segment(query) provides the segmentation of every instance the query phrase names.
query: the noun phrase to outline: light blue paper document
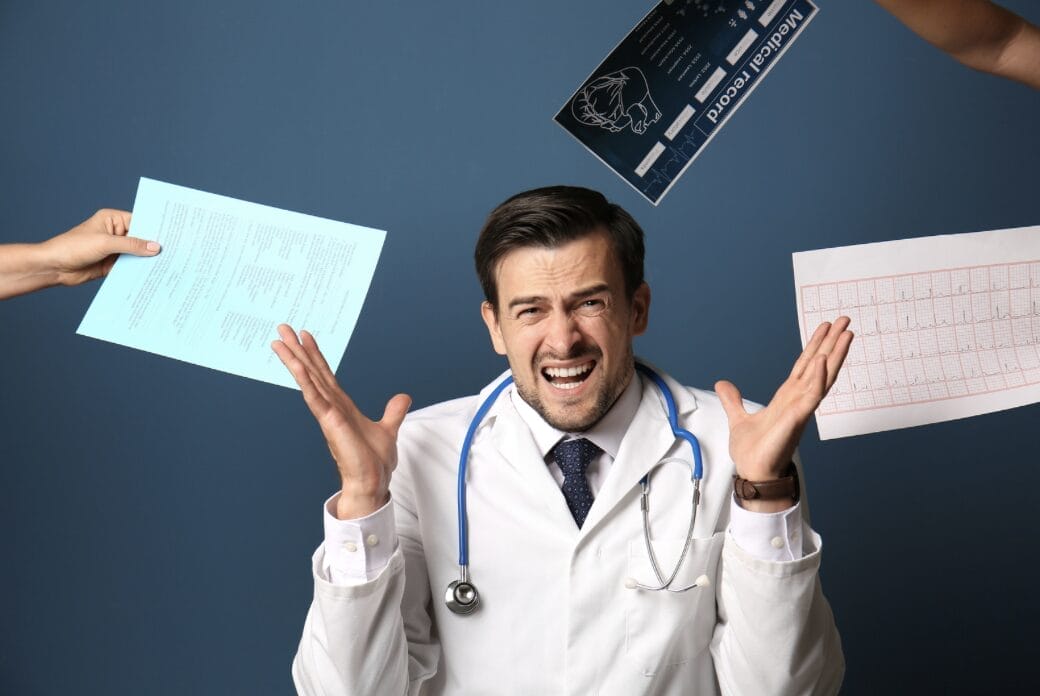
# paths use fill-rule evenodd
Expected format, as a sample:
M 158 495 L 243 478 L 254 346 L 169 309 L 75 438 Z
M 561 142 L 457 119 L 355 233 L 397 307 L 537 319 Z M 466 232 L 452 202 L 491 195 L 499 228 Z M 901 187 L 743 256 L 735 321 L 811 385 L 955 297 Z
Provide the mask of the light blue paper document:
M 296 388 L 296 383 L 269 346 L 277 337 L 276 325 L 284 322 L 313 334 L 334 372 L 338 367 L 359 316 L 386 235 L 383 231 L 301 214 L 142 178 L 135 199 L 130 235 L 160 242 L 163 250 L 156 258 L 121 256 L 99 290 L 78 329 L 80 334 L 273 384 Z

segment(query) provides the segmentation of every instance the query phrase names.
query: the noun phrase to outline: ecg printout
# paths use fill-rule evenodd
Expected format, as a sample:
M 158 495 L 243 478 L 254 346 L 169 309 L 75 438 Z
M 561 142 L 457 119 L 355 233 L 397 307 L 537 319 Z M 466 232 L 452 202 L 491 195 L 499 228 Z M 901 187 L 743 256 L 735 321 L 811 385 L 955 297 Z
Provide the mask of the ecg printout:
M 269 346 L 277 337 L 276 326 L 285 322 L 314 334 L 333 371 L 337 369 L 361 310 L 385 237 L 386 232 L 260 205 L 144 178 L 140 179 L 129 234 L 162 243 L 160 255 L 149 258 L 121 255 L 90 305 L 77 333 L 246 377 L 297 389 L 297 385 Z
M 986 232 L 919 238 L 797 253 L 793 255 L 798 313 L 803 347 L 819 323 L 849 315 L 855 337 L 839 377 L 816 413 L 821 440 L 945 421 L 1040 402 L 1040 226 Z

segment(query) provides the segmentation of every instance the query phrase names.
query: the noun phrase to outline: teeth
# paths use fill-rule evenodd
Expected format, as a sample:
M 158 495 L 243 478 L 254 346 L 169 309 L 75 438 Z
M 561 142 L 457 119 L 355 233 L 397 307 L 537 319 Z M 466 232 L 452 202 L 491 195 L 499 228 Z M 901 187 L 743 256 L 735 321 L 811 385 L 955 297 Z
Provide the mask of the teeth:
M 592 369 L 593 363 L 589 362 L 579 366 L 567 368 L 545 368 L 545 372 L 548 376 L 553 378 L 568 377 L 574 377 L 585 373 Z
M 573 389 L 578 387 L 582 382 L 571 382 L 569 383 L 552 383 L 555 388 L 567 390 Z

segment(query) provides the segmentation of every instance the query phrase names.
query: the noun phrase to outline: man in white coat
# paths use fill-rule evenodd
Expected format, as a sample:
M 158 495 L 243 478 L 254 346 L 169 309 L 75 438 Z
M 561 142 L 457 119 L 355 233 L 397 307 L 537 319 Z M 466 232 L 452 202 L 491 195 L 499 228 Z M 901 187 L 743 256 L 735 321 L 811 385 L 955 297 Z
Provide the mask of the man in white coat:
M 394 395 L 377 423 L 366 418 L 338 385 L 311 335 L 283 325 L 273 348 L 296 379 L 336 461 L 343 488 L 325 504 L 325 540 L 313 556 L 314 595 L 292 671 L 297 691 L 306 694 L 619 694 L 834 694 L 840 687 L 844 665 L 838 634 L 818 580 L 821 540 L 809 527 L 794 452 L 806 422 L 833 383 L 852 339 L 846 317 L 820 326 L 769 405 L 749 409 L 732 383 L 718 382 L 713 393 L 684 387 L 664 376 L 676 402 L 679 424 L 696 435 L 703 451 L 704 475 L 691 546 L 683 558 L 692 507 L 691 447 L 672 432 L 661 389 L 636 371 L 631 340 L 647 328 L 651 293 L 643 278 L 643 233 L 631 216 L 596 192 L 574 187 L 550 187 L 516 195 L 493 211 L 479 236 L 475 257 L 486 300 L 480 309 L 496 352 L 506 355 L 514 382 L 493 403 L 474 433 L 467 474 L 469 576 L 480 592 L 476 611 L 457 615 L 445 605 L 445 587 L 459 578 L 455 479 L 465 432 L 499 377 L 479 395 L 437 404 L 406 416 L 411 399 Z M 647 526 L 641 513 L 641 478 L 651 474 Z M 656 590 L 671 574 L 683 559 L 669 589 Z M 649 542 L 661 576 L 650 562 Z

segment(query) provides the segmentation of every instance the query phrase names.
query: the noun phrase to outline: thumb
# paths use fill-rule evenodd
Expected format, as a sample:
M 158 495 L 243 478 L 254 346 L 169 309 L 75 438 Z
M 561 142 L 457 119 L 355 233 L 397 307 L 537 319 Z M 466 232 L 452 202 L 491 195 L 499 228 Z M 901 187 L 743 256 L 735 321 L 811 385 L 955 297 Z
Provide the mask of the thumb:
M 112 253 L 125 253 L 137 256 L 156 256 L 162 248 L 158 242 L 146 240 L 134 237 L 123 236 L 111 236 L 109 239 L 109 246 Z
M 412 401 L 411 397 L 406 394 L 397 394 L 388 401 L 383 416 L 380 422 L 389 428 L 395 438 L 406 414 L 411 405 Z
M 715 385 L 715 391 L 719 397 L 729 422 L 732 426 L 737 421 L 748 414 L 744 408 L 740 391 L 733 383 L 725 380 L 720 380 Z

